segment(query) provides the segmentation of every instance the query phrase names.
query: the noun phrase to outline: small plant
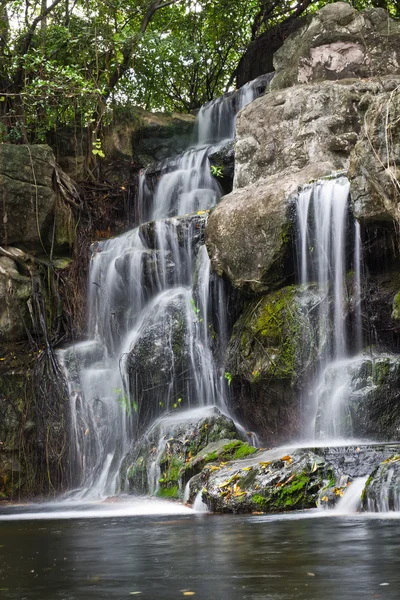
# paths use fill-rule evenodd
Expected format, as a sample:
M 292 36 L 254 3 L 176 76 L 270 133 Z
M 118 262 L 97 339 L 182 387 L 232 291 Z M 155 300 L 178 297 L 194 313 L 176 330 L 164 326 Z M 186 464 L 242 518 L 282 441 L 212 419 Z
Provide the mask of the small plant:
M 173 404 L 173 408 L 176 409 L 181 406 L 182 398 L 178 398 L 176 402 L 176 403 Z
M 101 158 L 105 158 L 105 155 L 101 147 L 101 141 L 98 137 L 96 140 L 92 142 L 92 146 L 93 146 L 92 150 L 92 154 L 95 155 L 99 156 Z
M 196 304 L 194 299 L 192 297 L 190 300 L 191 307 L 192 306 L 193 311 L 197 317 L 200 313 L 200 308 L 198 308 Z
M 226 371 L 224 375 L 224 376 L 228 383 L 228 386 L 230 386 L 232 381 L 233 377 L 231 373 Z
M 210 169 L 211 171 L 212 176 L 219 178 L 222 178 L 223 176 L 223 167 L 219 165 L 211 165 Z
M 127 394 L 123 394 L 123 392 L 121 388 L 115 388 L 114 391 L 116 394 L 116 400 L 123 409 L 126 410 L 127 414 L 131 416 L 132 408 L 135 413 L 139 412 L 138 411 L 138 404 L 134 401 L 136 400 L 130 400 Z

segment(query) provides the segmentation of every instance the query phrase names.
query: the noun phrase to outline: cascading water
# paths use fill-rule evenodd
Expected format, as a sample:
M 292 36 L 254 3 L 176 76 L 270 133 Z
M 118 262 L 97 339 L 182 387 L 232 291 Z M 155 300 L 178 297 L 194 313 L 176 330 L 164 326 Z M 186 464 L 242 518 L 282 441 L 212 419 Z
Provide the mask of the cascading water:
M 309 388 L 307 400 L 309 423 L 306 427 L 306 437 L 332 440 L 344 438 L 351 428 L 351 418 L 347 402 L 349 391 L 349 374 L 347 369 L 350 353 L 346 319 L 346 314 L 349 301 L 345 281 L 346 272 L 351 266 L 354 271 L 355 340 L 351 344 L 353 353 L 361 350 L 362 345 L 360 284 L 361 274 L 360 237 L 359 226 L 354 220 L 349 210 L 349 181 L 344 177 L 339 177 L 331 180 L 321 181 L 307 187 L 298 194 L 296 205 L 297 229 L 298 268 L 300 283 L 304 286 L 316 284 L 322 299 L 318 305 L 318 315 L 316 329 L 319 362 L 317 372 Z M 354 226 L 348 227 L 353 220 Z
M 198 118 L 198 145 L 177 158 L 168 160 L 159 166 L 159 180 L 154 190 L 148 181 L 148 170 L 141 173 L 139 184 L 139 227 L 119 237 L 93 245 L 88 285 L 89 324 L 87 341 L 59 351 L 58 355 L 68 381 L 71 406 L 71 451 L 76 487 L 74 498 L 99 498 L 117 493 L 121 486 L 120 475 L 121 464 L 132 444 L 154 420 L 171 410 L 214 405 L 224 409 L 224 371 L 214 358 L 226 342 L 224 282 L 210 273 L 210 262 L 202 238 L 207 210 L 216 204 L 221 194 L 220 187 L 211 174 L 208 156 L 222 139 L 233 137 L 236 112 L 260 94 L 260 81 L 256 80 L 243 90 L 209 104 L 200 111 Z M 149 474 L 151 490 L 157 474 L 156 459 Z M 157 455 L 161 454 L 165 438 L 161 436 Z M 188 213 L 201 213 L 187 217 Z

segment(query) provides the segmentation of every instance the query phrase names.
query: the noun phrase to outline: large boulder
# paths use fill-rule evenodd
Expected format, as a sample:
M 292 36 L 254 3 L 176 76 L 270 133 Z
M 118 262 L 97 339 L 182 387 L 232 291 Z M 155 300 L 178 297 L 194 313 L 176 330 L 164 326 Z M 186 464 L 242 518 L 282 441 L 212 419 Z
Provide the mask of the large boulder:
M 349 164 L 349 156 L 357 141 L 363 123 L 366 99 L 382 94 L 389 96 L 399 83 L 400 77 L 388 77 L 383 79 L 328 81 L 306 85 L 297 85 L 287 89 L 274 91 L 256 100 L 243 110 L 238 117 L 235 150 L 235 173 L 234 188 L 245 187 L 260 179 L 273 175 L 287 168 L 300 169 L 312 163 L 329 162 L 331 172 L 347 168 Z
M 264 292 L 269 291 L 281 285 L 292 271 L 292 267 L 288 267 L 287 262 L 290 257 L 290 233 L 291 229 L 290 210 L 290 199 L 297 193 L 299 186 L 307 183 L 311 180 L 325 175 L 333 169 L 330 163 L 316 162 L 298 171 L 295 166 L 266 179 L 262 179 L 243 189 L 237 189 L 223 199 L 209 217 L 206 232 L 206 243 L 213 268 L 217 274 L 227 276 L 235 287 L 239 287 L 248 292 Z
M 366 225 L 372 222 L 400 220 L 400 80 L 398 76 L 396 86 L 392 91 L 365 98 L 367 108 L 358 141 L 351 155 L 348 175 L 351 183 L 351 193 L 355 216 Z
M 305 24 L 286 39 L 284 45 L 274 54 L 274 65 L 276 72 L 271 88 L 275 90 L 300 84 L 306 84 L 317 81 L 353 78 L 364 78 L 387 75 L 398 73 L 400 62 L 400 23 L 390 18 L 385 10 L 378 8 L 367 9 L 360 12 L 345 2 L 337 2 L 325 6 L 307 18 Z
M 32 320 L 30 312 L 32 308 L 30 301 L 32 294 L 32 283 L 30 277 L 20 274 L 17 267 L 17 263 L 11 258 L 4 256 L 0 256 L 0 342 L 12 342 L 19 341 L 27 337 L 27 332 L 31 330 L 32 326 Z
M 318 386 L 318 411 L 316 419 L 316 430 L 321 439 L 335 436 L 336 428 L 347 438 L 387 441 L 397 439 L 400 428 L 400 416 L 398 408 L 400 397 L 400 357 L 396 355 L 375 353 L 371 351 L 370 353 L 333 363 L 325 369 Z M 340 398 L 336 395 L 340 389 Z
M 248 429 L 255 430 L 266 445 L 273 445 L 289 441 L 298 433 L 301 425 L 299 394 L 301 382 L 316 365 L 318 342 L 318 307 L 321 303 L 323 294 L 313 285 L 307 286 L 289 286 L 251 301 L 236 322 L 227 350 L 226 369 L 230 374 L 233 399 L 232 408 Z
M 157 416 L 174 407 L 188 407 L 192 403 L 207 401 L 198 397 L 195 372 L 200 363 L 199 354 L 201 350 L 193 338 L 193 329 L 196 325 L 197 317 L 193 307 L 193 301 L 189 291 L 185 288 L 174 288 L 159 295 L 149 304 L 136 330 L 133 331 L 132 342 L 128 342 L 126 358 L 124 365 L 129 383 L 129 391 L 134 403 L 136 415 L 136 428 L 139 435 Z
M 32 250 L 42 252 L 54 243 L 59 248 L 67 248 L 73 244 L 75 232 L 74 222 L 71 207 L 62 200 L 61 187 L 67 181 L 57 169 L 53 153 L 49 146 L 43 145 L 23 146 L 0 144 L 0 193 L 2 200 L 0 204 L 0 220 L 2 224 L 0 236 L 0 244 L 4 245 L 13 244 Z M 54 219 L 56 225 L 54 230 Z
M 153 494 L 163 497 L 183 497 L 184 488 L 188 477 L 198 473 L 206 462 L 217 456 L 217 449 L 226 447 L 237 434 L 235 425 L 231 419 L 225 416 L 215 407 L 207 407 L 186 411 L 179 406 L 168 414 L 156 421 L 134 445 L 133 449 L 126 457 L 122 466 L 122 480 L 128 491 L 135 494 Z M 239 440 L 235 440 L 234 445 L 242 444 Z M 202 462 L 199 457 L 204 455 Z
M 315 508 L 321 491 L 334 485 L 335 477 L 332 467 L 321 457 L 309 450 L 295 450 L 289 453 L 279 449 L 271 452 L 259 452 L 247 459 L 232 462 L 224 466 L 212 470 L 204 469 L 202 474 L 203 480 L 202 499 L 210 511 L 219 513 L 278 512 Z

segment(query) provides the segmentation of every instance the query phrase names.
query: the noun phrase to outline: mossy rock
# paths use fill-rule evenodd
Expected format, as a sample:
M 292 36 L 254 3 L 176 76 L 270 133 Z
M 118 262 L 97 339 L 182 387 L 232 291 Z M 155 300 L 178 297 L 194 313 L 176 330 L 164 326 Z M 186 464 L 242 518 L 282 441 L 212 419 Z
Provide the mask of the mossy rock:
M 218 441 L 210 443 L 195 456 L 188 461 L 184 466 L 180 475 L 183 483 L 184 484 L 201 471 L 208 464 L 213 463 L 217 465 L 222 462 L 233 460 L 239 460 L 247 457 L 257 452 L 257 448 L 251 446 L 247 443 L 237 439 L 233 440 L 222 439 Z
M 298 398 L 302 382 L 317 364 L 317 349 L 318 311 L 314 310 L 321 300 L 321 294 L 314 284 L 304 286 L 292 285 L 250 301 L 235 324 L 227 349 L 226 369 L 231 379 L 231 387 L 234 407 L 238 418 L 248 429 L 256 431 L 264 445 L 270 446 L 284 443 L 295 437 L 300 420 Z
M 281 512 L 291 510 L 300 510 L 316 507 L 321 489 L 325 487 L 332 478 L 332 470 L 329 464 L 322 458 L 307 450 L 297 450 L 289 455 L 285 455 L 278 459 L 267 460 L 268 455 L 259 452 L 241 463 L 233 461 L 219 468 L 204 476 L 204 485 L 202 498 L 212 512 L 232 512 L 236 513 L 255 512 Z
M 397 321 L 400 321 L 400 292 L 398 292 L 395 296 L 393 300 L 392 318 Z
M 196 416 L 191 417 L 191 412 L 178 411 L 174 420 L 175 413 L 169 413 L 164 420 L 160 420 L 147 431 L 124 460 L 121 470 L 121 480 L 127 484 L 123 484 L 123 490 L 135 494 L 144 494 L 153 493 L 170 495 L 170 497 L 181 497 L 186 483 L 190 477 L 185 471 L 188 464 L 197 463 L 193 459 L 204 454 L 211 454 L 217 448 L 229 445 L 232 439 L 237 437 L 236 427 L 231 419 L 221 414 L 219 410 L 211 406 L 202 417 Z M 149 481 L 150 470 L 157 479 Z M 239 445 L 234 447 L 237 452 L 241 443 L 236 441 Z M 201 465 L 193 474 L 200 471 L 203 465 Z

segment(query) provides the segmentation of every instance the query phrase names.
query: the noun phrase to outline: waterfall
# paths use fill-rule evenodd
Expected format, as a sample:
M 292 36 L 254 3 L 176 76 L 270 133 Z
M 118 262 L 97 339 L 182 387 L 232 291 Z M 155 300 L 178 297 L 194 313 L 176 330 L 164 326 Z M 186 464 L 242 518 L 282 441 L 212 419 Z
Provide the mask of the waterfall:
M 361 506 L 362 499 L 362 495 L 366 485 L 368 478 L 367 476 L 354 479 L 346 490 L 343 496 L 339 501 L 335 508 L 335 512 L 339 514 L 350 514 L 358 512 Z
M 308 414 L 312 413 L 306 434 L 310 437 L 335 440 L 344 438 L 351 427 L 351 417 L 347 403 L 350 376 L 347 368 L 350 354 L 346 317 L 349 301 L 345 281 L 345 275 L 350 266 L 354 267 L 354 293 L 356 342 L 351 345 L 359 351 L 362 345 L 360 288 L 361 284 L 361 273 L 360 230 L 349 209 L 349 183 L 346 177 L 338 177 L 331 180 L 320 181 L 307 187 L 300 192 L 296 200 L 298 270 L 300 283 L 305 288 L 312 282 L 317 285 L 322 299 L 317 308 L 316 331 L 319 363 L 316 375 L 312 379 L 307 394 L 311 404 Z M 353 220 L 354 226 L 348 227 Z
M 221 192 L 218 181 L 212 176 L 208 157 L 223 139 L 234 137 L 235 114 L 259 94 L 263 86 L 258 79 L 237 92 L 213 101 L 200 110 L 197 121 L 198 144 L 181 155 L 157 165 L 158 179 L 156 185 L 150 181 L 154 166 L 140 173 L 138 207 L 140 221 L 137 228 L 113 239 L 93 243 L 88 280 L 88 341 L 60 350 L 57 355 L 68 380 L 71 411 L 71 456 L 76 498 L 100 498 L 118 493 L 121 486 L 120 475 L 121 464 L 134 442 L 155 421 L 165 414 L 191 408 L 211 406 L 225 407 L 225 379 L 221 359 L 227 339 L 224 282 L 210 272 L 210 262 L 203 240 L 207 211 L 218 202 Z M 156 492 L 158 468 L 157 459 L 162 453 L 165 440 L 162 435 L 149 475 L 149 488 Z

